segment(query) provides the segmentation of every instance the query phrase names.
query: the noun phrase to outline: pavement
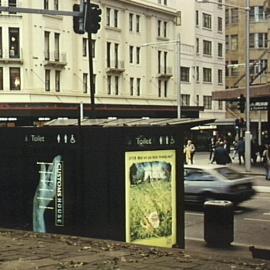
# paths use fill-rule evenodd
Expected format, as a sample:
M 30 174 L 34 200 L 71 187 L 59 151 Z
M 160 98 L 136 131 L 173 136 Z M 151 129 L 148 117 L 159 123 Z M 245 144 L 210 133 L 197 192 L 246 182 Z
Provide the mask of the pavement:
M 0 270 L 34 270 L 75 269 L 120 270 L 125 269 L 129 270 L 134 269 L 166 270 L 177 269 L 212 270 L 263 270 L 270 269 L 270 249 L 267 247 L 255 247 L 255 251 L 248 246 L 233 243 L 229 246 L 214 247 L 209 245 L 204 241 L 197 239 L 186 239 L 185 244 L 185 249 L 172 248 L 170 249 L 142 246 L 114 241 L 104 240 L 73 236 L 49 234 L 40 234 L 26 231 L 6 229 L 0 228 Z M 257 166 L 252 168 L 249 174 L 254 176 L 254 184 L 259 192 L 269 192 L 270 186 L 270 181 L 265 180 L 263 167 Z M 196 153 L 195 160 L 195 164 L 208 164 L 208 153 Z M 229 165 L 242 173 L 247 173 L 243 165 L 240 166 L 237 161 L 233 161 L 233 163 Z

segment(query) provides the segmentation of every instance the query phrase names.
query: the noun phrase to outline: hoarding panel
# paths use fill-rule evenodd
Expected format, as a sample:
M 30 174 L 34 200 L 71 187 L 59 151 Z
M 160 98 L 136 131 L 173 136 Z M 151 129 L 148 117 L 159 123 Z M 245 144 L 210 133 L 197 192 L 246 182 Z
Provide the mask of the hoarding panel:
M 145 245 L 167 247 L 172 247 L 176 242 L 176 191 L 175 187 L 176 177 L 176 150 L 158 150 L 156 151 L 142 151 L 126 152 L 125 156 L 126 180 L 126 241 Z

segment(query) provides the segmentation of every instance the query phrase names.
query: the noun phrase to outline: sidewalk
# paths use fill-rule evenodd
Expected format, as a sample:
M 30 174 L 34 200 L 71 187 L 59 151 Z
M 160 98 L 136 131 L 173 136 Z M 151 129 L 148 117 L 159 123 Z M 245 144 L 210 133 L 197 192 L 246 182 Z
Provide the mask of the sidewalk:
M 270 269 L 270 261 L 258 259 L 253 259 L 248 256 L 248 250 L 241 247 L 232 247 L 227 249 L 204 252 L 199 249 L 193 250 L 167 249 L 146 247 L 118 242 L 68 236 L 45 234 L 37 234 L 29 232 L 6 230 L 1 229 L 0 232 L 0 270 L 32 270 L 40 269 L 44 270 L 67 269 L 92 270 L 90 269 L 105 270 L 139 269 L 160 270 L 184 269 L 203 270 L 265 270 Z

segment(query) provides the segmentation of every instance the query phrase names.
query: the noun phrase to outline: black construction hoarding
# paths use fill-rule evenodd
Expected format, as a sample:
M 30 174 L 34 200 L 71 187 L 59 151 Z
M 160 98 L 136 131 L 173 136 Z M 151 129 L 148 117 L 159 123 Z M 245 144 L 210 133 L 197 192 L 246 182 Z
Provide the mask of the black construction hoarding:
M 85 236 L 144 244 L 148 245 L 169 247 L 176 246 L 184 248 L 184 217 L 183 196 L 184 192 L 183 175 L 183 154 L 182 150 L 183 136 L 183 128 L 166 126 L 125 127 L 108 127 L 96 126 L 66 126 L 34 128 L 0 128 L 1 155 L 0 170 L 0 227 L 28 230 L 43 233 L 56 233 Z

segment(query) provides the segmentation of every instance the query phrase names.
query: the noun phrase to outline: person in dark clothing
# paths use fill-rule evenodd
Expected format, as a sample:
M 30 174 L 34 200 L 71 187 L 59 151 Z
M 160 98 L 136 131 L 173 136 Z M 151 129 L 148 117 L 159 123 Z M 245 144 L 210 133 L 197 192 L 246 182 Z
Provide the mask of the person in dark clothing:
M 224 143 L 222 142 L 220 142 L 217 146 L 214 153 L 214 157 L 212 162 L 210 163 L 216 162 L 216 164 L 221 165 L 225 165 L 231 161 L 227 150 L 224 147 Z
M 241 166 L 242 162 L 242 158 L 244 163 L 245 163 L 245 143 L 242 137 L 240 137 L 239 140 L 237 148 L 238 148 L 238 153 L 239 163 Z
M 255 164 L 256 166 L 257 158 L 257 154 L 259 151 L 259 147 L 257 142 L 253 140 L 251 142 L 251 158 L 254 166 Z

